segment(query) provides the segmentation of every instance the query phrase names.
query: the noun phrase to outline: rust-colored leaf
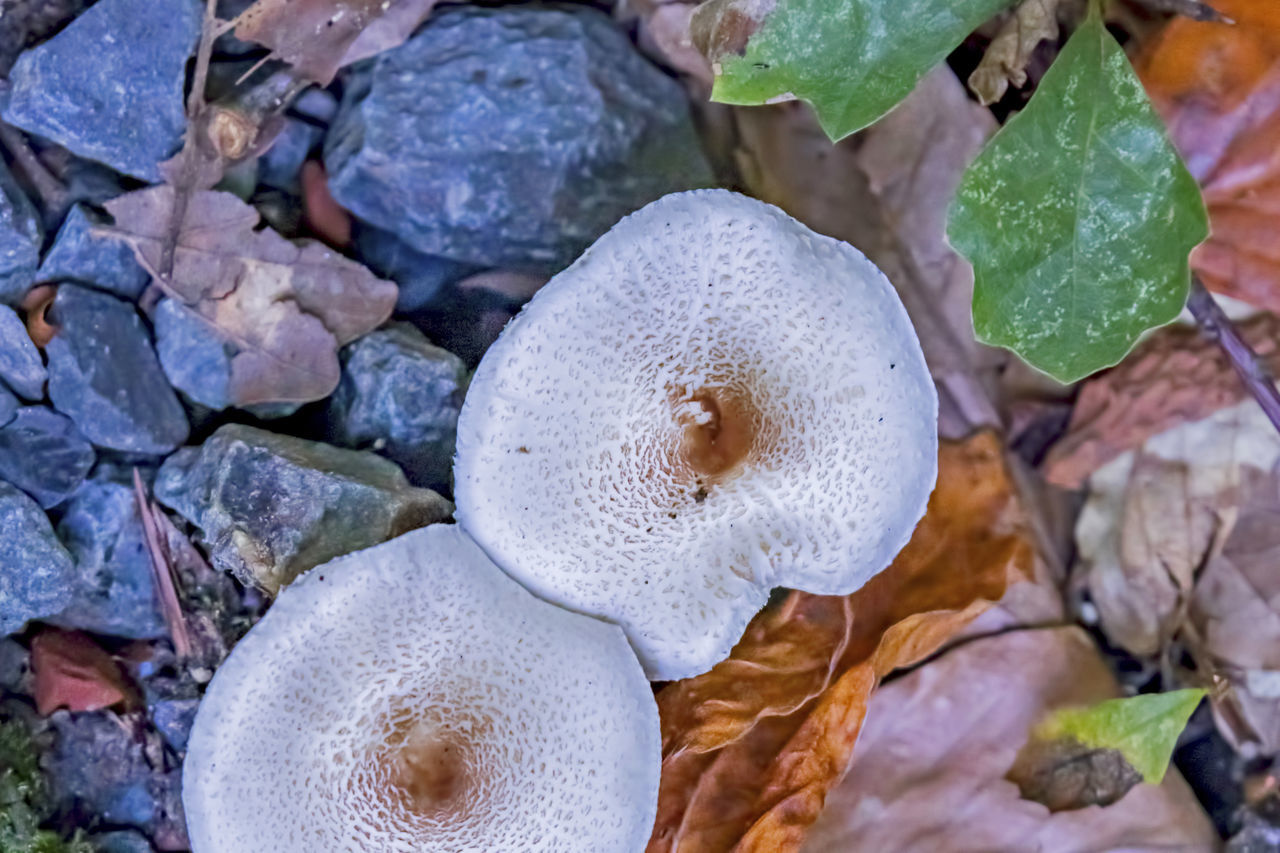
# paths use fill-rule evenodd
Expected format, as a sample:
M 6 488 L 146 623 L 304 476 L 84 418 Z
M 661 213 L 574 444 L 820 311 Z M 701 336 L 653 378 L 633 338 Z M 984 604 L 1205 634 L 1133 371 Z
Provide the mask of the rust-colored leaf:
M 58 328 L 50 323 L 47 316 L 48 311 L 57 295 L 57 285 L 40 285 L 29 291 L 25 296 L 20 306 L 25 313 L 28 336 L 38 348 L 43 349 L 56 336 Z
M 1280 136 L 1280 5 L 1270 0 L 1215 0 L 1214 6 L 1235 24 L 1175 19 L 1148 47 L 1137 65 L 1154 103 L 1168 122 L 1172 138 L 1203 188 L 1212 226 L 1212 236 L 1192 253 L 1192 264 L 1209 288 L 1273 311 L 1280 310 L 1280 204 L 1280 151 L 1275 142 Z
M 77 712 L 103 709 L 123 702 L 132 702 L 136 697 L 119 667 L 111 656 L 86 635 L 79 632 L 49 628 L 37 635 L 31 642 L 31 663 L 34 680 L 34 696 L 39 714 L 47 715 L 61 707 Z
M 377 327 L 391 315 L 398 291 L 394 283 L 376 278 L 362 266 L 316 242 L 292 243 L 270 229 L 260 228 L 258 211 L 229 193 L 206 191 L 191 196 L 178 238 L 171 277 L 157 275 L 175 195 L 171 186 L 156 186 L 119 197 L 106 204 L 117 224 L 98 231 L 125 241 L 167 294 L 219 333 L 234 348 L 229 392 L 235 406 L 274 402 L 304 402 L 324 398 L 336 387 L 339 376 L 337 348 Z
M 302 167 L 300 173 L 304 218 L 311 230 L 329 245 L 340 249 L 349 246 L 352 240 L 353 220 L 351 214 L 340 206 L 329 191 L 327 177 L 323 164 L 318 160 L 307 160 Z
M 663 736 L 663 771 L 657 820 L 649 853 L 664 851 L 781 851 L 797 849 L 822 807 L 826 794 L 847 768 L 870 695 L 879 679 L 895 668 L 910 665 L 931 654 L 1003 594 L 1011 583 L 1029 574 L 1033 555 L 1030 535 L 996 437 L 984 432 L 966 441 L 942 444 L 938 487 L 912 540 L 890 567 L 853 595 L 840 597 L 792 593 L 781 606 L 758 615 L 729 659 L 703 675 L 670 685 L 658 694 Z
M 1246 394 L 1220 347 L 1191 328 L 1173 327 L 1159 331 L 1115 368 L 1085 382 L 1078 397 L 1066 435 L 1051 448 L 1044 465 L 1045 476 L 1052 484 L 1071 489 L 1079 488 L 1094 470 L 1159 434 L 1181 424 L 1198 420 L 1243 400 Z M 1274 372 L 1280 371 L 1280 318 L 1264 313 L 1238 325 L 1243 336 Z
M 434 0 L 258 0 L 235 19 L 237 37 L 261 44 L 271 49 L 274 57 L 293 66 L 299 74 L 322 85 L 328 85 L 341 66 L 402 43 L 428 15 Z M 362 40 L 367 28 L 373 31 Z

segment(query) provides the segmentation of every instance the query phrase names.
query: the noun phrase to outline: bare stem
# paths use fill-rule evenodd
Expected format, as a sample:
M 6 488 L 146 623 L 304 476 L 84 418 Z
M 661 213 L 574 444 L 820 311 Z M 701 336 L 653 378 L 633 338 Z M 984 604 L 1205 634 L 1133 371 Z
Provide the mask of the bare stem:
M 1198 277 L 1193 275 L 1190 294 L 1187 305 L 1205 336 L 1217 342 L 1224 352 L 1247 391 L 1254 397 L 1273 424 L 1280 432 L 1280 394 L 1270 370 L 1262 359 L 1242 337 Z
M 0 121 L 0 143 L 10 154 L 29 180 L 47 209 L 54 212 L 55 218 L 60 218 L 70 204 L 67 189 L 43 164 L 28 144 L 24 135 L 17 129 Z

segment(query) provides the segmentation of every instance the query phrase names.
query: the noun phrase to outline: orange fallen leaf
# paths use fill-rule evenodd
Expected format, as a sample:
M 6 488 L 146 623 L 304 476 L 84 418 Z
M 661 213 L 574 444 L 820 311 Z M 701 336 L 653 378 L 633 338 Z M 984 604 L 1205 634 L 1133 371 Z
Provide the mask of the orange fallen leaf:
M 1044 462 L 1044 473 L 1049 483 L 1069 489 L 1080 488 L 1093 471 L 1127 451 L 1135 449 L 1153 437 L 1183 423 L 1199 420 L 1244 399 L 1246 394 L 1221 348 L 1191 328 L 1170 327 L 1156 333 L 1118 366 L 1083 383 L 1066 435 L 1053 446 Z M 1237 325 L 1244 338 L 1275 372 L 1280 371 L 1280 318 L 1264 313 Z
M 31 662 L 34 681 L 34 696 L 39 714 L 48 715 L 60 707 L 73 711 L 89 711 L 98 710 L 132 700 L 135 696 L 112 657 L 85 634 L 48 628 L 36 636 L 31 643 Z
M 982 432 L 966 441 L 942 444 L 938 487 L 913 538 L 891 566 L 851 596 L 819 596 L 793 592 L 779 608 L 764 611 L 755 619 L 729 659 L 703 675 L 669 685 L 658 694 L 663 740 L 663 769 L 656 825 L 648 853 L 715 851 L 781 851 L 798 849 L 808 828 L 818 816 L 828 791 L 839 781 L 848 765 L 872 691 L 883 675 L 926 658 L 1005 593 L 1008 586 L 1030 574 L 1033 555 L 1030 534 L 997 438 Z
M 58 328 L 50 323 L 47 316 L 48 311 L 57 295 L 57 285 L 40 285 L 29 291 L 24 298 L 20 306 L 25 313 L 28 335 L 38 348 L 43 349 L 57 334 Z
M 1172 138 L 1202 186 L 1212 226 L 1211 238 L 1193 252 L 1192 265 L 1210 289 L 1270 310 L 1280 310 L 1280 245 L 1275 236 L 1280 230 L 1280 134 L 1280 5 L 1270 0 L 1215 0 L 1214 7 L 1236 22 L 1231 24 L 1176 19 L 1144 50 L 1137 67 L 1154 103 L 1168 124 Z

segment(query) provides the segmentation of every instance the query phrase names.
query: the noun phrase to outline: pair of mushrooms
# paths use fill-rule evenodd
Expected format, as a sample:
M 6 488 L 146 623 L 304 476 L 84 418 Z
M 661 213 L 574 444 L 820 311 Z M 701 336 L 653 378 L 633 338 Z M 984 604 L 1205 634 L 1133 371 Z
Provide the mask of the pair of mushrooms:
M 874 266 L 849 245 L 815 234 L 769 205 L 721 190 L 668 195 L 622 221 L 539 292 L 487 353 L 474 377 L 460 418 L 455 471 L 458 526 L 435 525 L 314 569 L 285 590 L 216 674 L 199 710 L 185 767 L 184 798 L 194 853 L 471 850 L 642 851 L 654 819 L 660 763 L 657 711 L 647 680 L 700 674 L 725 657 L 775 585 L 834 595 L 853 591 L 892 561 L 922 515 L 936 475 L 936 398 L 917 339 L 893 288 Z

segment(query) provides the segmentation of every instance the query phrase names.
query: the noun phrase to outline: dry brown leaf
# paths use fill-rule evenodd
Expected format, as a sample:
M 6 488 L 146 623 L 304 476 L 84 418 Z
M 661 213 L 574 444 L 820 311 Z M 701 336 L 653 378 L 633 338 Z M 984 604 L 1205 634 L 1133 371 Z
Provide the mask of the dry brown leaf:
M 1021 797 L 1043 804 L 1052 812 L 1068 811 L 1093 806 L 1106 806 L 1118 801 L 1143 780 L 1141 774 L 1131 766 L 1120 750 L 1091 747 L 1069 738 L 1047 741 L 1032 739 L 1020 753 L 1006 777 L 1018 786 Z
M 238 38 L 258 43 L 270 48 L 274 57 L 293 66 L 299 74 L 323 86 L 330 84 L 339 67 L 401 44 L 430 13 L 433 2 L 429 0 L 258 0 L 235 19 L 235 33 Z
M 136 695 L 125 679 L 122 671 L 111 656 L 86 635 L 79 632 L 45 628 L 31 642 L 31 663 L 34 680 L 34 696 L 39 714 L 48 715 L 60 707 L 73 711 L 93 711 L 136 700 Z
M 1043 41 L 1056 39 L 1058 35 L 1057 10 L 1061 0 L 1024 0 L 1001 26 L 978 66 L 969 77 L 968 84 L 983 105 L 988 105 L 1000 100 L 1010 85 L 1021 88 L 1027 81 L 1026 67 L 1034 50 Z
M 45 284 L 34 287 L 23 298 L 20 307 L 25 312 L 25 322 L 28 335 L 37 348 L 44 349 L 57 334 L 59 328 L 49 323 L 48 312 L 57 295 L 57 286 Z
M 933 652 L 1030 572 L 1033 552 L 1022 508 L 1004 463 L 998 439 L 983 432 L 964 442 L 943 442 L 938 486 L 910 543 L 889 568 L 851 596 L 837 597 L 792 593 L 781 607 L 759 614 L 729 658 L 704 675 L 669 685 L 658 694 L 663 736 L 663 771 L 656 828 L 648 849 L 657 851 L 795 851 L 822 807 L 825 795 L 843 774 L 859 732 L 866 701 L 878 680 L 893 669 L 915 663 Z
M 1022 799 L 1016 786 L 1003 778 L 1035 725 L 1052 709 L 1110 698 L 1118 693 L 1114 677 L 1083 630 L 1068 627 L 1008 632 L 963 644 L 879 689 L 871 699 L 863 736 L 846 778 L 832 794 L 803 849 L 804 853 L 861 853 L 868 850 L 901 853 L 1022 853 L 1081 853 L 1085 851 L 1211 851 L 1217 849 L 1216 833 L 1189 789 L 1176 772 L 1168 773 L 1162 786 L 1140 785 L 1112 806 L 1052 814 L 1041 804 Z
M 1065 488 L 1079 488 L 1091 472 L 1154 436 L 1186 422 L 1196 421 L 1243 400 L 1247 395 L 1220 347 L 1191 328 L 1169 327 L 1156 333 L 1118 366 L 1083 383 L 1066 435 L 1052 447 L 1043 466 L 1047 481 Z M 1264 313 L 1237 325 L 1240 332 L 1274 372 L 1280 371 L 1280 318 Z
M 178 238 L 172 277 L 162 280 L 157 273 L 174 197 L 172 187 L 158 186 L 121 196 L 106 204 L 116 223 L 98 231 L 126 242 L 165 292 L 223 336 L 236 350 L 231 363 L 230 397 L 239 406 L 271 402 L 305 402 L 329 396 L 339 381 L 338 347 L 376 328 L 391 315 L 398 291 L 394 283 L 376 278 L 363 267 L 316 242 L 292 243 L 268 228 L 260 228 L 258 211 L 229 193 L 205 191 L 192 195 Z
M 1270 0 L 1214 0 L 1213 6 L 1236 22 L 1232 24 L 1175 19 L 1144 51 L 1137 67 L 1145 85 L 1169 126 L 1171 136 L 1203 188 L 1212 228 L 1211 237 L 1193 252 L 1192 263 L 1209 288 L 1269 310 L 1280 311 L 1280 175 L 1280 153 L 1275 140 L 1280 137 L 1280 5 Z

